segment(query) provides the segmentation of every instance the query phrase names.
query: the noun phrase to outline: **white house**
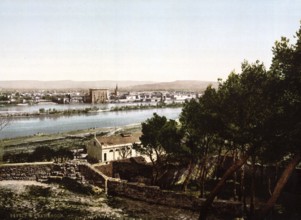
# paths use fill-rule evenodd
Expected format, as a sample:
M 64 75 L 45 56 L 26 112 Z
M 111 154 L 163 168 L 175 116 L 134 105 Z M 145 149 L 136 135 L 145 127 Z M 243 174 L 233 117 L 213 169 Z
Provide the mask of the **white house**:
M 104 136 L 94 137 L 94 138 L 87 146 L 87 150 L 88 156 L 89 156 L 98 160 L 101 162 L 106 162 L 115 160 L 128 158 L 133 157 L 140 156 L 140 154 L 134 149 L 133 148 L 133 143 L 140 144 L 139 136 L 140 137 L 141 136 L 141 132 L 135 132 L 137 133 L 133 133 L 119 134 L 111 136 Z

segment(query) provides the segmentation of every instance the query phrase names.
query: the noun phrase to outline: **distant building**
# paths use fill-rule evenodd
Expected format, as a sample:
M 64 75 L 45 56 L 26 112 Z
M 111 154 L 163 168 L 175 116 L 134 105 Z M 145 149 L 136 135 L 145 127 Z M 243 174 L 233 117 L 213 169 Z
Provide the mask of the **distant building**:
M 89 89 L 90 102 L 93 104 L 105 103 L 106 102 L 109 100 L 109 90 L 107 89 Z
M 114 90 L 110 95 L 110 97 L 111 101 L 116 102 L 119 100 L 119 95 L 118 86 L 116 83 L 116 86 Z
M 116 88 L 115 89 L 114 94 L 117 98 L 119 96 L 118 85 L 117 83 L 116 85 Z
M 127 134 L 120 134 L 112 136 L 106 136 L 94 137 L 94 138 L 87 146 L 87 150 L 88 156 L 98 160 L 101 162 L 105 162 L 122 159 L 139 156 L 140 154 L 133 149 L 133 143 L 140 144 L 139 136 L 140 137 L 141 136 L 141 132 L 135 132 L 137 133 Z
M 73 103 L 83 103 L 84 101 L 84 97 L 81 95 L 70 95 L 70 102 Z

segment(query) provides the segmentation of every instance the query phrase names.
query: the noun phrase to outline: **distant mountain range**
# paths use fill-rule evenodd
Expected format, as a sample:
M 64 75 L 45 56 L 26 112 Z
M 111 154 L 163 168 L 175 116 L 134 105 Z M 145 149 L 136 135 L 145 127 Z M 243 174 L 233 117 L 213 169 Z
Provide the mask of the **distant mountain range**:
M 142 90 L 180 90 L 201 91 L 205 89 L 210 83 L 215 87 L 217 86 L 217 82 L 202 81 L 188 80 L 168 82 L 163 82 L 141 81 L 115 81 L 111 80 L 97 81 L 73 81 L 69 80 L 59 81 L 45 81 L 23 80 L 15 80 L 11 81 L 0 81 L 0 89 L 77 89 L 100 88 L 114 89 L 117 85 L 121 89 L 141 91 Z

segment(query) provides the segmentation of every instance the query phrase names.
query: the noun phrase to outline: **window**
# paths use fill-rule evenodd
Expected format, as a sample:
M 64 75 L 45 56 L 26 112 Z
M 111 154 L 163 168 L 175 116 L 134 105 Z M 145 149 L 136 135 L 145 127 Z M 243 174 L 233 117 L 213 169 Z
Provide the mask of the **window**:
M 108 154 L 104 153 L 104 161 L 107 161 L 107 155 Z

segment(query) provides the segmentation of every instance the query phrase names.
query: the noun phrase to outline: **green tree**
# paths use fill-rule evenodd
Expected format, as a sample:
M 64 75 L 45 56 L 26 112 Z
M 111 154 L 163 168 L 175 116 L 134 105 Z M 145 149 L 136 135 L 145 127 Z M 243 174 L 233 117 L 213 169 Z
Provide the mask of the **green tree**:
M 177 145 L 179 145 L 180 138 L 178 138 L 177 124 L 174 120 L 169 120 L 164 116 L 159 116 L 158 114 L 154 113 L 152 118 L 148 119 L 142 123 L 142 136 L 140 137 L 141 145 L 134 145 L 135 149 L 142 154 L 147 155 L 150 159 L 153 165 L 154 171 L 154 175 L 153 182 L 156 183 L 159 178 L 160 174 L 160 169 L 164 164 L 166 160 L 166 152 L 176 148 Z
M 51 161 L 53 159 L 55 152 L 54 150 L 46 146 L 42 146 L 35 148 L 35 149 L 31 155 L 30 156 L 29 160 L 32 161 Z
M 69 160 L 73 159 L 73 153 L 69 150 L 65 148 L 60 147 L 58 150 L 56 150 L 54 154 L 56 158 L 57 162 L 59 162 L 59 158 L 61 163 L 62 163 Z
M 200 219 L 206 219 L 209 210 L 213 201 L 225 184 L 226 180 L 230 178 L 235 172 L 243 166 L 251 155 L 254 155 L 254 152 L 261 147 L 265 133 L 263 133 L 265 122 L 268 120 L 271 109 L 268 100 L 264 96 L 268 80 L 268 76 L 263 64 L 258 61 L 252 65 L 245 61 L 242 65 L 242 73 L 240 74 L 231 73 L 226 81 L 220 83 L 218 91 L 220 110 L 221 108 L 220 115 L 223 129 L 218 129 L 219 135 L 230 144 L 228 146 L 239 152 L 240 159 L 235 161 L 231 167 L 226 171 L 221 179 L 210 193 L 205 202 L 201 208 Z
M 301 111 L 301 33 L 301 29 L 297 33 L 297 41 L 295 45 L 290 45 L 288 38 L 281 38 L 281 41 L 276 42 L 273 52 L 273 61 L 270 70 L 266 72 L 262 64 L 257 62 L 251 65 L 247 63 L 243 63 L 242 68 L 242 73 L 238 75 L 233 73 L 229 77 L 227 81 L 219 86 L 218 92 L 221 96 L 221 105 L 223 109 L 221 113 L 225 129 L 221 134 L 226 140 L 238 147 L 241 153 L 245 152 L 241 158 L 229 168 L 216 186 L 211 192 L 201 209 L 200 215 L 200 219 L 206 219 L 207 213 L 213 200 L 223 186 L 226 180 L 247 161 L 251 155 L 254 164 L 255 158 L 259 158 L 264 162 L 277 162 L 281 161 L 286 162 L 287 165 L 277 183 L 271 197 L 267 202 L 263 209 L 255 216 L 250 215 L 250 218 L 259 219 L 264 219 L 272 208 L 294 169 L 300 163 L 301 157 L 300 153 Z M 251 202 L 251 212 L 253 206 Z
M 40 108 L 39 111 L 39 112 L 43 114 L 44 112 L 45 114 L 45 109 L 44 108 Z
M 188 166 L 188 174 L 185 180 L 183 186 L 185 190 L 191 174 L 191 173 L 195 166 L 199 164 L 198 169 L 200 169 L 200 174 L 199 178 L 200 180 L 201 198 L 204 194 L 204 187 L 205 181 L 208 171 L 208 163 L 209 155 L 216 151 L 217 147 L 217 143 L 219 139 L 217 135 L 217 131 L 221 128 L 220 119 L 217 112 L 219 111 L 217 107 L 218 97 L 215 89 L 208 87 L 204 93 L 204 95 L 197 100 L 193 99 L 190 101 L 185 103 L 180 116 L 180 120 L 184 136 L 182 143 L 181 150 L 183 148 L 181 157 L 186 159 Z
M 148 119 L 144 122 L 142 124 L 142 136 L 140 137 L 141 143 L 142 144 L 139 150 L 142 154 L 147 154 L 154 165 L 156 160 L 158 162 L 156 163 L 161 163 L 162 158 L 164 151 L 160 142 L 160 132 L 167 122 L 167 118 L 164 116 L 159 116 L 158 114 L 154 113 L 152 118 Z M 155 156 L 156 158 L 153 157 Z
M 301 142 L 300 138 L 301 132 L 301 62 L 301 26 L 299 30 L 296 34 L 297 39 L 296 44 L 290 44 L 289 39 L 282 37 L 280 41 L 276 41 L 275 45 L 273 48 L 273 58 L 270 73 L 274 83 L 273 95 L 274 103 L 274 109 L 273 116 L 270 122 L 270 142 L 273 147 L 264 149 L 263 154 L 264 154 L 263 158 L 272 161 L 280 161 L 286 158 L 287 165 L 277 183 L 270 198 L 262 209 L 255 218 L 260 219 L 265 218 L 273 207 L 281 193 L 282 190 L 296 166 L 300 163 L 301 157 Z M 268 152 L 274 151 L 273 158 Z

